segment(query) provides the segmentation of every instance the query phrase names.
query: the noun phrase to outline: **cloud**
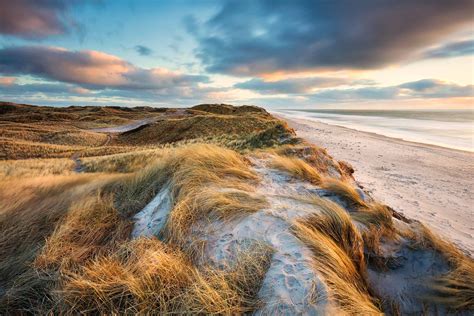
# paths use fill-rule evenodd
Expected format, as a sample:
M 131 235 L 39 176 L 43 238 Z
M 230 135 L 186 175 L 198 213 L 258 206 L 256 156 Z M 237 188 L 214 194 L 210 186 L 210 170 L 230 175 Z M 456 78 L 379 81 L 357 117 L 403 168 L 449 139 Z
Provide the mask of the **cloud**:
M 393 99 L 444 98 L 469 97 L 474 97 L 474 85 L 468 85 L 464 86 L 433 79 L 425 79 L 417 81 L 410 82 L 394 86 L 382 87 L 372 87 L 353 89 L 329 89 L 307 96 L 313 100 L 336 101 L 349 101 L 372 100 L 389 100 Z
M 413 58 L 421 51 L 437 43 L 452 32 L 456 31 L 472 22 L 473 2 L 469 0 L 447 1 L 424 0 L 416 1 L 407 0 L 391 1 L 322 1 L 308 0 L 292 1 L 280 0 L 244 1 L 230 0 L 225 2 L 221 9 L 204 24 L 198 24 L 195 18 L 187 16 L 184 22 L 189 33 L 195 36 L 199 44 L 196 54 L 209 72 L 224 73 L 236 75 L 257 75 L 279 71 L 297 71 L 320 68 L 374 69 Z
M 136 45 L 134 48 L 137 53 L 142 56 L 149 56 L 153 54 L 153 50 L 151 48 L 141 45 Z
M 4 85 L 0 85 L 0 94 L 4 97 L 11 97 L 9 96 L 18 97 L 16 96 L 28 97 L 40 94 L 43 94 L 49 96 L 56 96 L 60 95 L 67 96 L 81 95 L 85 93 L 85 91 L 77 90 L 77 87 L 68 84 L 56 83 L 45 83 L 23 84 L 18 84 L 14 83 L 8 86 Z
M 235 88 L 251 90 L 264 94 L 301 94 L 308 93 L 317 88 L 325 88 L 346 85 L 366 85 L 373 84 L 373 82 L 368 80 L 352 80 L 343 78 L 325 77 L 311 77 L 307 78 L 294 78 L 275 81 L 267 81 L 257 78 L 252 79 L 244 82 L 238 83 L 234 85 Z
M 188 15 L 184 17 L 182 21 L 184 25 L 185 29 L 189 34 L 197 36 L 199 33 L 199 26 L 197 21 L 195 17 L 191 15 Z
M 465 40 L 450 42 L 441 46 L 428 50 L 424 54 L 424 58 L 444 58 L 465 56 L 474 55 L 474 39 Z
M 39 39 L 51 36 L 63 34 L 72 28 L 78 28 L 78 24 L 68 14 L 69 9 L 80 2 L 73 0 L 0 0 L 0 34 L 20 37 L 28 39 Z
M 14 84 L 16 82 L 16 78 L 14 77 L 0 77 L 0 86 L 10 86 Z
M 210 80 L 206 76 L 182 74 L 161 68 L 146 69 L 137 67 L 130 63 L 118 57 L 101 52 L 88 50 L 84 51 L 71 51 L 63 48 L 36 46 L 24 46 L 20 47 L 11 47 L 0 49 L 0 73 L 7 75 L 29 75 L 44 79 L 76 84 L 88 89 L 105 89 L 144 90 L 149 89 L 154 90 L 191 87 Z
M 401 93 L 405 93 L 407 89 L 408 95 L 413 97 L 426 98 L 438 98 L 461 97 L 474 97 L 474 85 L 466 85 L 464 86 L 445 82 L 440 80 L 430 79 L 425 79 L 417 81 L 406 83 L 398 86 L 398 88 L 402 89 Z

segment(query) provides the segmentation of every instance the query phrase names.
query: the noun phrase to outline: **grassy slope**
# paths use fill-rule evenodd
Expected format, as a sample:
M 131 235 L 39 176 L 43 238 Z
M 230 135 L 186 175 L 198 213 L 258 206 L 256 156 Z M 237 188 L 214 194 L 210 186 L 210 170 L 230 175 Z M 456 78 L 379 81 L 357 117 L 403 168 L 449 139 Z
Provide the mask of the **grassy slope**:
M 307 203 L 312 203 L 323 213 L 295 222 L 294 234 L 314 252 L 314 269 L 330 281 L 328 286 L 340 311 L 366 314 L 396 311 L 395 307 L 390 310 L 375 297 L 367 284 L 366 270 L 378 253 L 382 242 L 403 237 L 412 241 L 412 246 L 442 252 L 451 264 L 450 272 L 434 282 L 431 300 L 459 310 L 473 307 L 473 261 L 426 230 L 416 235 L 413 230 L 399 231 L 394 227 L 391 210 L 377 203 L 364 201 L 354 188 L 350 166 L 333 160 L 325 151 L 296 139 L 287 126 L 259 108 L 200 105 L 184 113 L 147 108 L 133 109 L 75 107 L 63 109 L 5 104 L 0 106 L 2 137 L 2 157 L 10 159 L 0 163 L 0 312 L 74 313 L 86 310 L 101 313 L 187 313 L 236 314 L 254 310 L 261 305 L 256 294 L 268 267 L 272 251 L 265 245 L 256 245 L 240 253 L 235 265 L 219 269 L 197 265 L 202 249 L 199 239 L 189 245 L 191 224 L 203 219 L 227 219 L 257 211 L 268 206 L 265 197 L 255 195 L 254 187 L 260 181 L 244 154 L 270 153 L 273 157 L 272 168 L 280 169 L 299 180 L 306 180 L 339 196 L 351 211 L 350 215 L 334 203 L 313 197 L 305 197 Z M 174 205 L 161 239 L 153 238 L 130 239 L 132 217 L 150 201 L 166 181 L 171 181 Z M 111 142 L 102 147 L 103 134 L 84 131 L 84 128 L 112 126 L 155 115 L 159 121 L 132 132 L 114 136 Z M 81 174 L 72 173 L 73 163 L 69 156 L 77 152 L 81 154 L 85 172 Z M 387 261 L 375 262 L 380 269 L 387 269 Z M 37 157 L 42 159 L 10 160 Z

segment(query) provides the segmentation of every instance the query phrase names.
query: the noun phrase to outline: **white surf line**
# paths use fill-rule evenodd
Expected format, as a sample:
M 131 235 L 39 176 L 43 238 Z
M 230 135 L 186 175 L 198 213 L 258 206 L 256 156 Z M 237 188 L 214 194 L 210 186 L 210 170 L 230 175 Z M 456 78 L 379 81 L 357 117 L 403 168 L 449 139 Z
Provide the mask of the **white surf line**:
M 132 238 L 137 238 L 141 236 L 149 237 L 152 236 L 158 236 L 166 222 L 172 206 L 171 191 L 171 185 L 168 181 L 153 199 L 139 212 L 133 217 L 134 221 L 135 221 L 132 233 Z

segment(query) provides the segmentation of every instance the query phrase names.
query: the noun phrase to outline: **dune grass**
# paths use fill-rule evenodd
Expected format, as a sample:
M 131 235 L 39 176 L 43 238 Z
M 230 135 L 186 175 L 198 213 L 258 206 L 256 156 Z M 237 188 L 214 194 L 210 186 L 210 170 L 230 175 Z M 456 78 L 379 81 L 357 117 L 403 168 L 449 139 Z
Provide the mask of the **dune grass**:
M 66 275 L 64 286 L 60 292 L 68 312 L 78 312 L 87 311 L 92 313 L 109 314 L 137 313 L 142 314 L 237 314 L 253 311 L 259 304 L 256 295 L 269 261 L 267 249 L 262 259 L 262 253 L 254 249 L 241 255 L 235 265 L 224 270 L 208 268 L 199 270 L 193 266 L 184 253 L 161 242 L 155 238 L 140 238 L 125 243 L 115 252 L 101 256 L 91 261 L 79 272 Z
M 321 187 L 326 190 L 330 191 L 338 196 L 348 203 L 351 207 L 358 208 L 368 208 L 368 205 L 362 198 L 355 188 L 348 183 L 347 182 L 332 178 L 324 178 L 321 184 Z
M 325 149 L 312 144 L 310 144 L 302 140 L 296 145 L 292 144 L 284 145 L 278 147 L 274 149 L 274 153 L 281 156 L 300 158 L 316 169 L 318 173 L 334 177 L 351 178 L 351 170 L 347 164 L 343 162 L 338 162 L 331 157 Z
M 193 221 L 212 216 L 223 219 L 229 219 L 240 214 L 257 211 L 267 205 L 265 199 L 254 194 L 251 184 L 257 182 L 258 178 L 241 155 L 233 151 L 211 145 L 200 144 L 171 149 L 161 149 L 148 167 L 128 174 L 77 174 L 69 176 L 53 176 L 45 183 L 46 178 L 25 180 L 21 189 L 14 180 L 1 182 L 2 192 L 0 223 L 2 230 L 0 243 L 3 247 L 1 251 L 0 275 L 8 290 L 0 301 L 0 311 L 7 313 L 18 311 L 33 313 L 73 313 L 86 311 L 100 313 L 184 313 L 231 314 L 252 311 L 259 305 L 256 295 L 269 263 L 269 251 L 238 254 L 236 264 L 221 271 L 211 267 L 198 269 L 192 264 L 193 255 L 204 245 L 193 243 L 191 251 L 181 245 L 190 240 L 186 233 Z M 172 213 L 176 219 L 181 216 L 185 220 L 169 220 L 167 241 L 177 241 L 166 245 L 155 239 L 130 241 L 131 217 L 152 199 L 166 180 L 173 184 L 173 199 L 178 202 Z M 188 208 L 179 210 L 184 203 Z M 13 212 L 25 217 L 12 216 Z
M 292 229 L 295 235 L 313 251 L 314 270 L 323 276 L 329 289 L 330 297 L 341 311 L 348 314 L 367 315 L 377 315 L 382 314 L 374 300 L 369 294 L 365 279 L 365 275 L 362 238 L 355 228 L 346 212 L 335 205 L 322 202 L 321 215 L 313 215 L 303 220 L 297 221 Z
M 273 156 L 270 165 L 273 168 L 281 170 L 286 172 L 293 176 L 293 177 L 311 182 L 312 184 L 319 185 L 321 182 L 321 176 L 316 169 L 303 160 L 298 158 L 292 157 L 277 156 Z
M 31 179 L 20 183 L 11 181 L 0 182 L 0 279 L 5 282 L 26 268 L 28 264 L 35 256 L 39 248 L 43 245 L 44 241 L 54 229 L 55 225 L 66 213 L 70 205 L 75 201 L 85 196 L 107 181 L 107 177 L 95 178 L 85 175 L 74 175 Z
M 8 311 L 29 310 L 34 313 L 37 308 L 41 309 L 43 305 L 53 304 L 54 299 L 52 299 L 48 290 L 56 280 L 55 271 L 45 273 L 32 269 L 31 265 L 45 244 L 45 240 L 52 235 L 57 224 L 61 222 L 71 206 L 76 202 L 85 198 L 110 181 L 115 180 L 114 176 L 103 175 L 99 177 L 87 175 L 73 175 L 69 176 L 54 176 L 26 179 L 21 182 L 10 180 L 0 182 L 0 282 L 7 292 L 0 300 L 0 314 Z
M 73 173 L 74 163 L 70 158 L 58 158 L 56 159 L 36 159 L 14 160 L 8 160 L 0 161 L 0 177 L 4 180 L 10 179 L 13 180 L 21 178 L 41 177 L 53 175 L 70 175 Z
M 98 190 L 94 196 L 89 196 L 72 204 L 67 214 L 57 227 L 50 237 L 46 238 L 46 243 L 41 252 L 35 259 L 34 264 L 35 268 L 40 269 L 66 269 L 72 265 L 82 264 L 93 255 L 97 255 L 106 250 L 109 250 L 121 242 L 127 240 L 130 234 L 132 222 L 120 216 L 114 206 L 112 194 L 102 194 Z
M 162 148 L 144 149 L 136 150 L 127 152 L 103 156 L 89 157 L 82 158 L 81 161 L 84 167 L 84 172 L 100 172 L 111 173 L 116 172 L 125 173 L 129 173 L 141 170 L 149 166 L 166 154 L 166 150 Z
M 266 201 L 263 197 L 256 195 L 251 184 L 258 181 L 257 175 L 251 170 L 247 161 L 239 154 L 234 151 L 211 145 L 202 144 L 189 146 L 181 150 L 177 150 L 171 157 L 168 166 L 174 170 L 171 180 L 173 198 L 176 203 L 171 212 L 163 233 L 166 240 L 184 247 L 187 243 L 187 235 L 192 224 L 200 220 L 213 217 L 222 220 L 230 219 L 245 213 L 254 212 L 267 206 Z

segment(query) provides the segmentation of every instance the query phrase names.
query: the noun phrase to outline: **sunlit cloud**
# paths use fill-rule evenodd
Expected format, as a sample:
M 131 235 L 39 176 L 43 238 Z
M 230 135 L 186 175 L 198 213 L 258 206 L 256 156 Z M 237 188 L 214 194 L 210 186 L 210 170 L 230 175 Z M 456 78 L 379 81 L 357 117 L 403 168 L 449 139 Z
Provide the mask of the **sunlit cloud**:
M 77 84 L 89 89 L 102 89 L 106 88 L 125 89 L 164 89 L 172 87 L 179 87 L 191 85 L 195 85 L 200 82 L 208 82 L 208 77 L 200 75 L 190 75 L 182 74 L 161 68 L 144 69 L 136 66 L 118 57 L 98 51 L 71 51 L 63 48 L 38 46 L 25 46 L 23 47 L 12 47 L 0 49 L 0 73 L 14 75 L 30 75 L 45 79 Z
M 0 85 L 6 86 L 10 86 L 14 84 L 16 82 L 16 78 L 14 77 L 0 77 Z
M 474 85 L 466 85 L 464 86 L 433 79 L 426 79 L 413 82 L 409 82 L 394 86 L 380 87 L 370 87 L 354 89 L 330 89 L 310 95 L 313 100 L 339 101 L 358 100 L 389 100 L 402 99 L 453 98 L 465 98 L 474 97 Z
M 234 87 L 242 89 L 252 90 L 264 94 L 300 94 L 309 93 L 316 89 L 317 89 L 348 85 L 371 85 L 375 83 L 370 80 L 355 80 L 343 78 L 329 77 L 305 77 L 301 78 L 294 78 L 272 81 L 268 81 L 256 78 L 243 82 L 235 84 Z
M 423 57 L 428 58 L 445 58 L 465 56 L 474 55 L 474 39 L 470 39 L 468 40 L 464 40 L 452 41 L 428 50 L 424 53 Z

